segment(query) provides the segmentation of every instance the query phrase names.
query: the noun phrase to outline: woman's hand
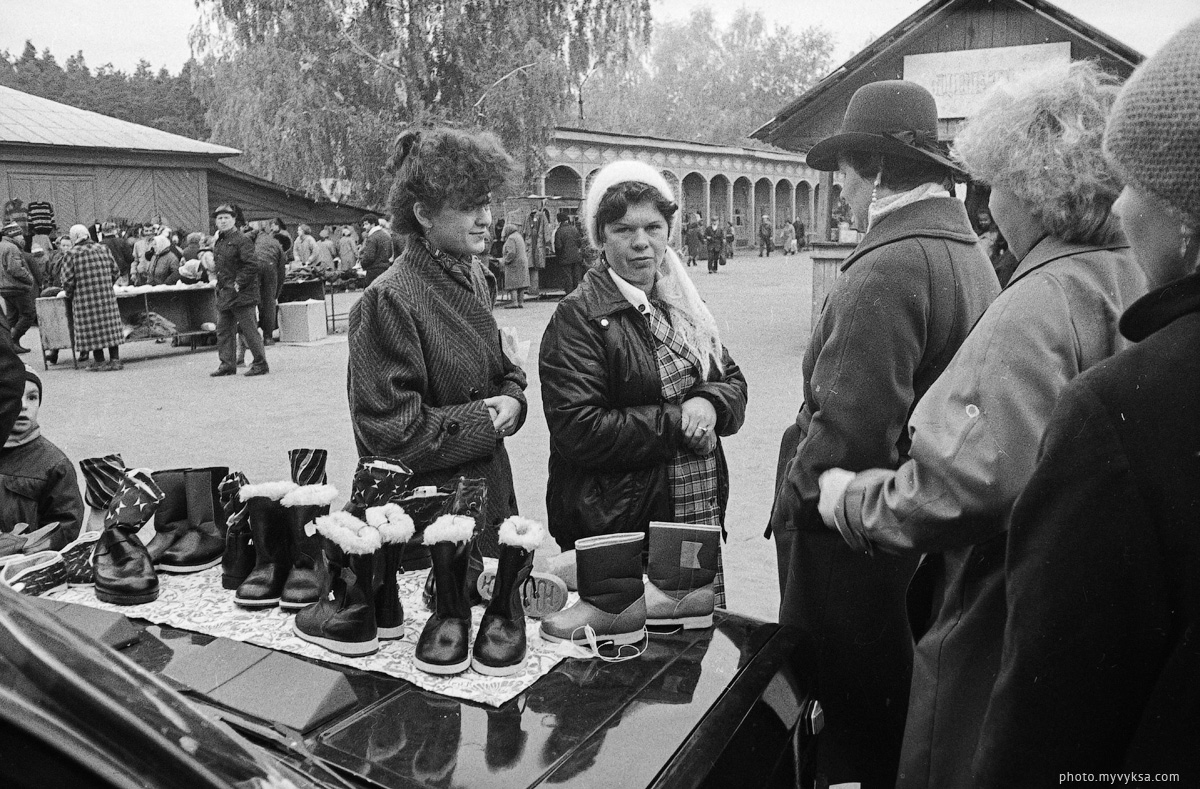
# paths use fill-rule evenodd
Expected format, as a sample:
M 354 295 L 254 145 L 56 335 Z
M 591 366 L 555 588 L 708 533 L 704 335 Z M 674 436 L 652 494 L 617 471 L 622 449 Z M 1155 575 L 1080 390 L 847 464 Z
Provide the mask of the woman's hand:
M 857 474 L 840 468 L 832 468 L 822 473 L 819 478 L 820 494 L 818 505 L 819 512 L 825 524 L 830 528 L 836 528 L 835 513 L 841 502 L 847 488 Z
M 702 456 L 710 454 L 716 447 L 716 437 L 715 431 L 716 415 L 715 408 L 709 400 L 701 397 L 692 397 L 682 403 L 682 428 L 685 446 L 693 452 Z
M 521 404 L 517 399 L 506 395 L 501 395 L 487 398 L 482 401 L 487 407 L 495 429 L 502 437 L 513 434 L 516 430 L 521 413 Z

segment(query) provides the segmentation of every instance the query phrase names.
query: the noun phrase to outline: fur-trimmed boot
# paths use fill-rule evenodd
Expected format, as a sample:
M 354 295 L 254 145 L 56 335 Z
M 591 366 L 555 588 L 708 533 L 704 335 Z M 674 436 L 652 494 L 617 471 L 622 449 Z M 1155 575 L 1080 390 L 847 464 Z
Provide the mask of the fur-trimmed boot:
M 374 653 L 379 647 L 375 610 L 374 572 L 375 556 L 382 544 L 378 530 L 346 511 L 335 511 L 316 520 L 310 528 L 320 536 L 328 569 L 320 600 L 296 613 L 292 629 L 298 637 L 335 653 L 350 656 L 360 656 Z
M 224 552 L 226 524 L 224 510 L 219 504 L 219 482 L 228 472 L 228 467 L 205 467 L 186 470 L 183 475 L 186 504 L 186 528 L 178 534 L 166 549 L 157 555 L 150 551 L 160 571 L 172 573 L 191 573 L 203 571 L 220 563 Z
M 376 555 L 375 579 L 375 612 L 379 639 L 397 639 L 403 636 L 404 609 L 400 600 L 397 575 L 401 570 L 402 554 L 408 541 L 413 537 L 415 525 L 412 519 L 397 502 L 404 496 L 412 471 L 401 462 L 393 458 L 378 456 L 360 457 L 354 476 L 349 510 L 380 532 L 382 547 Z
M 487 491 L 486 481 L 479 478 L 458 477 L 450 483 L 452 492 L 444 504 L 442 514 L 458 515 L 470 517 L 476 522 L 476 536 L 481 527 L 486 509 Z M 468 596 L 471 605 L 482 603 L 478 580 L 484 572 L 483 556 L 477 539 L 472 545 L 468 558 Z M 431 611 L 435 609 L 436 588 L 436 576 L 432 569 L 427 576 L 422 596 L 426 608 Z
M 327 484 L 326 468 L 328 456 L 327 449 L 297 448 L 288 451 L 289 462 L 292 481 L 300 487 L 285 496 L 282 502 L 287 511 L 289 541 L 288 546 L 291 565 L 280 600 L 280 608 L 287 610 L 298 610 L 317 601 L 324 581 L 324 564 L 320 541 L 306 526 L 318 517 L 329 514 L 329 508 L 337 494 L 336 488 Z
M 237 471 L 228 473 L 218 484 L 219 505 L 223 513 L 226 527 L 224 552 L 222 556 L 222 588 L 235 591 L 255 567 L 255 558 L 248 517 L 248 503 L 241 500 L 239 493 L 242 487 L 249 483 L 244 473 Z
M 645 636 L 646 602 L 642 578 L 642 546 L 644 537 L 641 533 L 631 532 L 595 536 L 576 540 L 575 547 L 580 600 L 571 607 L 542 619 L 540 631 L 543 638 L 551 642 L 571 641 L 577 644 L 588 644 L 589 628 L 595 639 L 620 645 L 637 643 Z
M 484 613 L 472 651 L 472 667 L 479 673 L 492 676 L 506 676 L 517 673 L 522 669 L 527 651 L 525 612 L 521 593 L 531 572 L 534 552 L 545 537 L 547 531 L 539 522 L 517 516 L 511 516 L 501 523 L 498 533 L 500 555 L 491 600 Z
M 255 566 L 245 580 L 238 586 L 234 599 L 236 604 L 248 608 L 272 607 L 278 604 L 291 567 L 288 547 L 290 540 L 286 511 L 281 502 L 282 498 L 299 486 L 290 481 L 245 485 L 239 491 L 239 498 L 249 506 L 247 512 L 255 555 Z
M 106 456 L 81 459 L 78 464 L 85 481 L 85 502 L 88 507 L 88 513 L 81 531 L 102 531 L 108 507 L 122 483 L 126 470 L 121 454 L 111 454 Z
M 712 626 L 715 598 L 713 586 L 717 571 L 721 532 L 718 525 L 651 522 L 649 526 L 649 557 L 646 572 L 645 589 L 648 625 L 663 626 L 680 626 L 687 630 Z
M 152 561 L 145 546 L 136 534 L 148 521 L 164 498 L 148 469 L 134 469 L 127 472 L 106 513 L 104 531 L 98 541 L 92 558 L 96 598 L 102 601 L 118 605 L 132 605 L 150 602 L 158 597 L 159 585 Z
M 431 674 L 448 675 L 463 672 L 471 664 L 470 617 L 470 601 L 468 589 L 468 564 L 474 538 L 475 519 L 466 515 L 442 515 L 424 531 L 424 541 L 429 546 L 436 583 L 434 609 L 418 639 L 414 661 L 417 668 Z

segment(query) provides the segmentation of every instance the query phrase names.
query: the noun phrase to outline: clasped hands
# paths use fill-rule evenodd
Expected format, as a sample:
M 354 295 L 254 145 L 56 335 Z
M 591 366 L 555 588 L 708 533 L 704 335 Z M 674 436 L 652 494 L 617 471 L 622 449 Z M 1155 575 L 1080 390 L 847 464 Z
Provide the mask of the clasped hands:
M 682 403 L 682 429 L 685 445 L 691 451 L 702 456 L 707 456 L 715 450 L 717 442 L 715 408 L 709 400 L 701 397 L 692 397 Z
M 517 399 L 507 395 L 500 395 L 487 398 L 482 401 L 486 406 L 496 432 L 503 437 L 513 434 L 517 428 L 521 413 L 521 403 Z

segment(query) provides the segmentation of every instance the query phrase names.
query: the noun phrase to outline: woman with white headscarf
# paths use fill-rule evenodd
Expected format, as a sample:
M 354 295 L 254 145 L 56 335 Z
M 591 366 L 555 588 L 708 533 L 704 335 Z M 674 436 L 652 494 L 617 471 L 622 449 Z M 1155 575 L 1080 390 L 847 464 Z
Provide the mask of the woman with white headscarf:
M 721 343 L 717 325 L 668 241 L 677 206 L 669 186 L 659 171 L 640 162 L 617 161 L 600 170 L 588 192 L 584 221 L 590 244 L 601 251 L 601 264 L 586 273 L 579 287 L 560 302 L 542 338 L 540 360 L 542 395 L 551 438 L 547 499 L 550 532 L 565 551 L 578 539 L 622 532 L 647 532 L 651 520 L 722 527 L 730 480 L 718 436 L 734 435 L 743 423 L 747 394 L 746 380 Z M 723 587 L 718 573 L 715 605 L 724 606 Z
M 71 303 L 75 351 L 82 356 L 90 351 L 94 357 L 88 371 L 115 371 L 123 368 L 119 356 L 119 345 L 123 339 L 122 324 L 113 286 L 120 274 L 116 261 L 106 246 L 92 240 L 87 228 L 82 225 L 73 225 L 69 232 L 73 245 L 67 253 L 61 271 L 63 289 Z M 105 363 L 104 348 L 109 352 L 109 360 Z

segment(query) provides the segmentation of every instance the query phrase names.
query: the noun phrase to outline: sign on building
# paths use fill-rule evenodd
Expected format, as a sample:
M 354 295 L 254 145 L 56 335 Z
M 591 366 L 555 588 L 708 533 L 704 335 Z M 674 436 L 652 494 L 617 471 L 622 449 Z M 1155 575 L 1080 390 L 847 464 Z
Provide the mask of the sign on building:
M 970 116 L 988 89 L 996 82 L 1009 80 L 1051 66 L 1069 64 L 1071 46 L 1069 42 L 980 49 L 904 56 L 904 79 L 920 84 L 931 92 L 936 99 L 940 119 L 966 118 Z

